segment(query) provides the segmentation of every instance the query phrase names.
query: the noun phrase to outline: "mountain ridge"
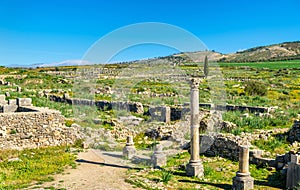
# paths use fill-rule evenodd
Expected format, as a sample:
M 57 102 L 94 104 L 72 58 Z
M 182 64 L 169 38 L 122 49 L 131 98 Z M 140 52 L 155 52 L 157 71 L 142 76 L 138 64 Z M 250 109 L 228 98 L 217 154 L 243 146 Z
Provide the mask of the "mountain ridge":
M 293 41 L 291 42 L 285 42 L 263 46 L 259 46 L 240 51 L 234 53 L 224 54 L 219 52 L 213 51 L 208 51 L 184 52 L 171 55 L 154 58 L 144 59 L 146 60 L 128 61 L 123 63 L 147 63 L 167 61 L 175 64 L 186 62 L 202 62 L 207 55 L 209 61 L 222 62 L 255 62 L 272 61 L 289 60 L 300 59 L 300 41 Z M 30 65 L 24 67 L 45 67 L 68 66 L 90 65 L 95 63 L 91 63 L 85 60 L 66 60 L 60 62 L 47 64 L 43 63 Z

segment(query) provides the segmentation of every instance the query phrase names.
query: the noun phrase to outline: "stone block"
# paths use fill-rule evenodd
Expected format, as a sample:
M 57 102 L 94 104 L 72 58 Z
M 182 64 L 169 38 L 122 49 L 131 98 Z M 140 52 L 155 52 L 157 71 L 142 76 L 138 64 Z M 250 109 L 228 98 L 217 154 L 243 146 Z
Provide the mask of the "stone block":
M 167 161 L 167 157 L 166 156 L 163 152 L 163 147 L 160 145 L 156 145 L 155 147 L 155 151 L 153 155 L 151 157 L 151 163 L 152 163 L 154 168 L 165 166 Z
M 17 105 L 3 105 L 3 109 L 2 107 L 3 113 L 9 113 L 17 111 L 18 107 Z
M 161 121 L 166 123 L 170 123 L 171 119 L 171 111 L 170 107 L 166 106 L 161 106 L 157 107 L 150 107 L 149 110 L 151 117 L 154 120 Z
M 17 105 L 20 106 L 32 106 L 32 99 L 30 98 L 18 98 L 17 101 Z
M 123 149 L 123 155 L 124 157 L 129 159 L 133 158 L 136 154 L 136 150 L 134 146 L 125 146 Z
M 0 94 L 0 105 L 4 105 L 7 104 L 7 101 L 5 100 L 6 96 L 4 94 Z
M 17 103 L 16 99 L 9 99 L 8 102 L 9 105 L 17 105 Z
M 249 190 L 254 188 L 254 180 L 250 175 L 248 176 L 241 176 L 243 177 L 237 176 L 233 178 L 233 184 L 232 189 L 235 190 Z
M 186 172 L 187 176 L 193 177 L 193 176 L 197 177 L 201 177 L 204 176 L 204 169 L 201 161 L 194 163 L 189 162 L 191 163 L 187 164 L 186 168 Z
M 166 155 L 164 153 L 160 153 L 158 154 L 154 153 L 151 158 L 151 162 L 154 168 L 161 167 L 166 165 L 167 159 Z

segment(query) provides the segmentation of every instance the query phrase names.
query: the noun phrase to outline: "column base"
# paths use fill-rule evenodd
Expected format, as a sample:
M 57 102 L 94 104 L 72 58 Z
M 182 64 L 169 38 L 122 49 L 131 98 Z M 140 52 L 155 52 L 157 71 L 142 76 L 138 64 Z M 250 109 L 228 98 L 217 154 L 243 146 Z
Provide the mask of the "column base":
M 203 165 L 201 160 L 196 160 L 198 161 L 190 161 L 186 166 L 186 174 L 187 176 L 191 176 L 191 177 L 193 176 L 200 177 L 204 176 L 204 172 Z
M 152 155 L 151 160 L 151 162 L 154 168 L 159 168 L 166 165 L 167 159 L 166 155 L 162 153 L 160 154 L 156 154 Z
M 123 157 L 128 158 L 126 159 L 130 159 L 133 158 L 136 154 L 136 150 L 134 146 L 125 146 L 123 149 Z
M 254 189 L 254 178 L 251 177 L 249 173 L 244 174 L 237 172 L 237 176 L 233 178 L 233 184 L 232 189 L 235 190 L 247 190 Z

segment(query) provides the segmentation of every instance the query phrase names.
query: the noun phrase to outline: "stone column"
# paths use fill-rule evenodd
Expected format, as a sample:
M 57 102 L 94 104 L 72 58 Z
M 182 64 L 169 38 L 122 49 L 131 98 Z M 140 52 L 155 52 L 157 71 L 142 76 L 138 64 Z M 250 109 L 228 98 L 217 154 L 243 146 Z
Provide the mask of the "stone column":
M 131 136 L 127 136 L 126 146 L 123 149 L 123 156 L 129 159 L 130 159 L 136 155 L 136 150 L 134 146 L 133 137 Z
M 190 151 L 191 155 L 190 160 L 186 167 L 186 172 L 187 176 L 195 176 L 199 177 L 203 176 L 203 166 L 199 156 L 200 152 L 199 131 L 199 89 L 198 89 L 200 81 L 199 79 L 192 79 L 191 81 L 190 102 L 191 122 L 190 121 L 191 127 L 190 125 L 191 135 L 191 143 L 190 141 L 191 146 Z
M 155 147 L 155 151 L 151 158 L 151 162 L 152 162 L 154 168 L 159 168 L 166 165 L 167 159 L 166 154 L 164 154 L 163 149 L 164 148 L 160 145 L 156 145 Z
M 236 174 L 236 177 L 233 178 L 233 189 L 236 190 L 246 190 L 253 189 L 254 187 L 254 179 L 250 176 L 249 167 L 249 147 L 247 146 L 240 146 L 239 149 L 239 170 Z

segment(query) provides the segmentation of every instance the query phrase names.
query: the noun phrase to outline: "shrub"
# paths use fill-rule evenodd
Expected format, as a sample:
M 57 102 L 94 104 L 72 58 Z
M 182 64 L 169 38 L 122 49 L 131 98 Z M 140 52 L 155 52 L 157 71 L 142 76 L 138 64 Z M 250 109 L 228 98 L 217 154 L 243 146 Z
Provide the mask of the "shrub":
M 253 96 L 256 95 L 263 96 L 267 94 L 267 89 L 266 85 L 257 81 L 249 81 L 246 83 L 245 90 L 246 94 L 249 95 Z

